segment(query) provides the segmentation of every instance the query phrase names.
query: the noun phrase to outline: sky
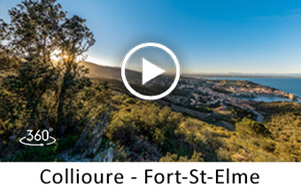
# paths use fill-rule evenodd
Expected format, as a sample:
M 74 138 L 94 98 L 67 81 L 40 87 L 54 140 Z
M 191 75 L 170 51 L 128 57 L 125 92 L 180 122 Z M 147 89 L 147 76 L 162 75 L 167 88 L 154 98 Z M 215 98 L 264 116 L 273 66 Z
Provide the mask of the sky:
M 120 66 L 121 62 L 128 51 L 138 44 L 146 42 L 157 42 L 169 47 L 179 58 L 183 72 L 190 73 L 274 73 L 278 74 L 301 73 L 301 0 L 295 0 L 243 0 L 201 0 L 197 1 L 189 0 L 154 0 L 150 1 L 144 0 L 58 0 L 62 5 L 64 10 L 68 11 L 69 16 L 76 14 L 87 19 L 87 25 L 93 32 L 97 42 L 89 51 L 87 60 L 103 65 Z M 0 18 L 8 19 L 7 10 L 22 0 L 0 0 Z

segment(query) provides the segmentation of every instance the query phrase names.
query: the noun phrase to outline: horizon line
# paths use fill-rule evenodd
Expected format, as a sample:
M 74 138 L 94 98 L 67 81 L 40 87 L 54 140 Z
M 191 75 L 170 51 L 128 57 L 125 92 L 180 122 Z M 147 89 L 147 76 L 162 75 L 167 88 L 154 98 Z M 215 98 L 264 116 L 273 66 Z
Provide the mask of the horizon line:
M 182 69 L 182 73 L 180 74 L 187 75 L 216 75 L 235 76 L 296 76 L 301 77 L 301 72 L 299 73 L 267 73 L 249 72 L 201 72 L 195 71 L 197 72 L 186 71 Z M 120 65 L 116 65 L 100 64 L 97 62 L 86 60 L 87 61 L 82 61 L 85 62 L 95 64 L 95 65 L 109 67 L 120 68 Z M 136 71 L 138 70 L 133 70 Z

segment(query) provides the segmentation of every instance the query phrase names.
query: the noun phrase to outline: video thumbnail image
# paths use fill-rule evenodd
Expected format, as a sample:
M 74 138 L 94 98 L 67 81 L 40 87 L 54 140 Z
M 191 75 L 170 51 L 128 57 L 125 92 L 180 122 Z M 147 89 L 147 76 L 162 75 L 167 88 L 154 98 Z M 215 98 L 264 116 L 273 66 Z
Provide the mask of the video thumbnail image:
M 301 158 L 301 13 L 301 1 L 214 1 L 144 1 L 132 0 L 126 1 L 84 0 L 0 0 L 0 162 L 299 162 Z

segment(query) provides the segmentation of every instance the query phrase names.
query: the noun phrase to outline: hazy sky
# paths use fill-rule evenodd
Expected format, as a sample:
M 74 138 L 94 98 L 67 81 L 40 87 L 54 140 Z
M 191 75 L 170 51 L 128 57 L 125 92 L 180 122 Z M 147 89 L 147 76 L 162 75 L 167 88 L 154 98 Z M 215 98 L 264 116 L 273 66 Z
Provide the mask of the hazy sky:
M 97 43 L 89 52 L 89 60 L 101 64 L 119 66 L 125 54 L 133 47 L 143 42 L 158 42 L 165 45 L 174 51 L 180 60 L 183 70 L 189 72 L 205 72 L 218 73 L 225 72 L 260 73 L 301 73 L 301 0 L 265 0 L 214 0 L 210 1 L 174 0 L 154 0 L 150 1 L 138 0 L 58 0 L 70 14 L 76 14 L 87 19 L 87 24 L 94 32 Z M 7 10 L 19 2 L 21 0 L 0 0 L 0 17 L 7 19 Z

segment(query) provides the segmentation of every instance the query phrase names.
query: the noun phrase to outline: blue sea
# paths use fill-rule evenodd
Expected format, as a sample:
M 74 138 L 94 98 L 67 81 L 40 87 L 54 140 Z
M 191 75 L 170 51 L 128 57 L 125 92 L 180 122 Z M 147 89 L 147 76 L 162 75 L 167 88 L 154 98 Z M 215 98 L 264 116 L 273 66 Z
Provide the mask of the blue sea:
M 245 80 L 249 81 L 263 85 L 275 88 L 286 92 L 295 94 L 296 95 L 301 98 L 301 78 L 247 78 L 241 77 L 229 78 L 231 77 L 224 78 L 218 77 L 220 78 L 209 78 L 212 79 L 233 80 Z M 290 101 L 287 99 L 283 98 L 279 98 L 273 97 L 275 98 L 263 97 L 259 97 L 252 100 L 269 102 L 276 101 Z

